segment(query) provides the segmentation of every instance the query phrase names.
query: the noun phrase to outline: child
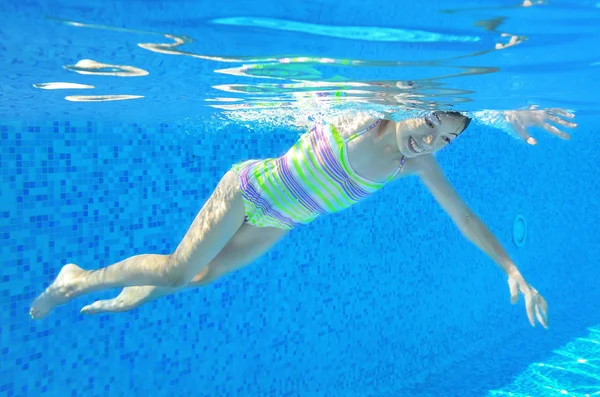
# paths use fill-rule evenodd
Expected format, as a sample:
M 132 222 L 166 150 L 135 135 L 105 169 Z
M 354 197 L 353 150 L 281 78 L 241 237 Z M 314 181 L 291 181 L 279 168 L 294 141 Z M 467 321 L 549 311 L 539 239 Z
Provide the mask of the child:
M 346 208 L 369 196 L 387 183 L 412 175 L 418 176 L 464 235 L 502 268 L 508 277 L 511 299 L 515 304 L 519 292 L 524 295 L 529 322 L 534 326 L 536 317 L 547 328 L 547 305 L 543 297 L 528 284 L 495 237 L 460 197 L 445 177 L 433 155 L 457 137 L 468 126 L 470 119 L 456 112 L 433 112 L 427 116 L 398 122 L 382 119 L 343 119 L 331 124 L 319 124 L 303 135 L 284 156 L 262 160 L 251 160 L 236 164 L 223 177 L 174 252 L 169 255 L 149 254 L 134 256 L 99 270 L 84 270 L 73 264 L 65 265 L 53 283 L 33 303 L 29 314 L 36 319 L 46 316 L 54 307 L 84 294 L 110 288 L 125 287 L 116 298 L 93 303 L 82 308 L 82 314 L 127 311 L 149 301 L 189 286 L 201 286 L 250 263 L 269 250 L 291 229 L 309 223 L 321 214 L 336 212 Z M 537 143 L 527 133 L 527 128 L 537 126 L 567 140 L 569 136 L 547 121 L 572 129 L 577 125 L 564 119 L 575 117 L 562 109 L 529 110 L 505 112 L 506 118 L 520 136 L 530 144 Z

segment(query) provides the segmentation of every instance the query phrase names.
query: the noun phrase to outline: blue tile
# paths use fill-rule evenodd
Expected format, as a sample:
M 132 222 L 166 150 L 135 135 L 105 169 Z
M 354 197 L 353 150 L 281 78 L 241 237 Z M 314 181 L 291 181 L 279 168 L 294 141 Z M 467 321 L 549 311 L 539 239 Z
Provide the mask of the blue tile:
M 519 334 L 524 344 L 540 336 L 522 328 L 523 312 L 505 304 L 505 284 L 492 263 L 465 240 L 416 180 L 384 188 L 383 192 L 342 213 L 321 218 L 308 227 L 293 231 L 265 257 L 205 288 L 189 289 L 122 314 L 83 317 L 79 308 L 98 299 L 111 299 L 121 291 L 112 290 L 82 297 L 56 309 L 47 319 L 33 323 L 27 315 L 30 302 L 50 283 L 65 263 L 76 263 L 87 269 L 96 269 L 138 253 L 172 253 L 202 205 L 231 164 L 244 159 L 278 155 L 294 142 L 297 134 L 278 130 L 260 135 L 234 125 L 223 136 L 199 130 L 202 140 L 191 143 L 183 127 L 168 124 L 154 125 L 69 121 L 0 125 L 3 138 L 10 146 L 1 159 L 17 166 L 4 181 L 2 194 L 11 200 L 0 212 L 3 262 L 1 277 L 2 371 L 10 370 L 13 382 L 0 385 L 7 394 L 40 396 L 47 395 L 172 395 L 191 396 L 204 389 L 208 395 L 354 395 L 349 392 L 384 390 L 446 370 L 439 363 L 451 363 L 453 357 L 463 357 L 471 345 L 473 356 L 488 350 L 474 341 L 500 341 L 504 335 Z M 453 155 L 438 157 L 457 189 L 497 233 L 503 243 L 535 279 L 564 302 L 575 302 L 580 285 L 593 286 L 591 266 L 581 265 L 588 272 L 562 276 L 560 285 L 551 284 L 565 267 L 561 257 L 598 256 L 592 238 L 594 206 L 577 198 L 597 195 L 591 185 L 554 176 L 558 168 L 543 168 L 544 160 L 509 151 L 496 160 L 486 147 L 491 141 L 467 136 L 451 148 Z M 533 233 L 526 253 L 510 246 L 509 224 L 515 209 L 526 214 L 537 233 Z M 572 207 L 566 214 L 539 197 L 555 197 L 560 190 L 563 207 Z M 595 178 L 591 164 L 579 164 L 579 175 Z M 29 133 L 53 133 L 35 146 Z M 559 231 L 566 230 L 579 237 L 575 243 Z M 510 140 L 497 139 L 498 148 L 511 144 Z M 522 165 L 518 174 L 511 164 Z

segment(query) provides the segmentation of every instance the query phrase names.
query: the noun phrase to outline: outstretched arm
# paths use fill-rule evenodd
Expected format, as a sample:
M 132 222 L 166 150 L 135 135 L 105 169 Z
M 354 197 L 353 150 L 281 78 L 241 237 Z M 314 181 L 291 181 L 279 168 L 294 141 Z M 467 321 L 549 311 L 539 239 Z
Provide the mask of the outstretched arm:
M 487 227 L 457 193 L 445 176 L 434 157 L 430 155 L 415 157 L 419 164 L 419 171 L 418 176 L 444 210 L 451 218 L 464 236 L 468 239 L 485 253 L 496 263 L 502 268 L 507 275 L 514 271 L 515 265 L 499 242 Z
M 556 125 L 567 128 L 576 128 L 577 124 L 569 120 L 574 118 L 574 114 L 560 108 L 538 109 L 532 106 L 528 109 L 509 111 L 504 111 L 486 110 L 474 112 L 470 114 L 475 121 L 491 127 L 498 128 L 521 139 L 531 145 L 537 145 L 537 140 L 531 136 L 529 131 L 532 127 L 536 127 L 552 134 L 562 139 L 569 140 L 571 135 L 556 127 Z
M 543 297 L 532 287 L 527 283 L 516 266 L 497 239 L 489 229 L 469 207 L 458 194 L 444 175 L 433 155 L 423 155 L 412 159 L 418 176 L 440 205 L 451 218 L 465 237 L 478 247 L 500 266 L 508 276 L 512 303 L 516 302 L 520 291 L 525 297 L 527 312 L 531 325 L 535 326 L 534 316 L 545 328 L 547 324 L 547 305 Z

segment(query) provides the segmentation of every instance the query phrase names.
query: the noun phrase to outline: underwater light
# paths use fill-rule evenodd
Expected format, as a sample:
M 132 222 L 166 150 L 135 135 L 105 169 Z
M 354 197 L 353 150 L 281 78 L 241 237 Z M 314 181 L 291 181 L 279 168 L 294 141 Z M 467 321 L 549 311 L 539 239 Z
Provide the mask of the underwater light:
M 522 247 L 525 243 L 527 235 L 527 225 L 525 220 L 522 215 L 517 215 L 513 223 L 513 241 L 517 247 Z

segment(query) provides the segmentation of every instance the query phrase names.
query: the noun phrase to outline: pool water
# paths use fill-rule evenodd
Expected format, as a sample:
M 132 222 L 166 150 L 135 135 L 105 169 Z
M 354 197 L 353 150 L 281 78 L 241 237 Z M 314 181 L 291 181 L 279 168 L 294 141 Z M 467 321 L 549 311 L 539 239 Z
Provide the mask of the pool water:
M 600 392 L 598 282 L 597 147 L 599 54 L 594 50 L 600 35 L 600 4 L 593 1 L 488 1 L 407 3 L 386 1 L 229 2 L 218 6 L 211 2 L 139 1 L 6 1 L 0 2 L 0 135 L 0 202 L 0 395 L 13 396 L 269 396 L 591 396 Z M 398 119 L 434 109 L 464 111 L 478 117 L 464 134 L 436 157 L 455 188 L 496 235 L 526 277 L 549 302 L 550 330 L 529 326 L 522 300 L 513 307 L 503 272 L 462 236 L 417 179 L 389 185 L 367 201 L 291 232 L 274 249 L 253 264 L 206 287 L 186 290 L 121 314 L 82 316 L 78 310 L 95 300 L 115 297 L 118 289 L 75 299 L 39 322 L 31 320 L 28 307 L 67 262 L 92 270 L 140 253 L 171 253 L 222 175 L 238 160 L 281 156 L 311 123 L 340 113 L 394 111 Z M 534 147 L 524 144 L 498 122 L 498 111 L 530 107 L 560 107 L 575 112 L 579 126 L 566 142 L 538 129 L 530 132 L 540 143 Z M 526 238 L 514 243 L 516 217 L 522 217 Z

